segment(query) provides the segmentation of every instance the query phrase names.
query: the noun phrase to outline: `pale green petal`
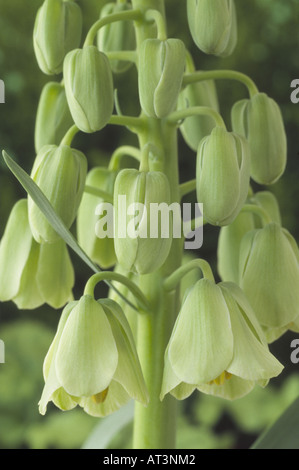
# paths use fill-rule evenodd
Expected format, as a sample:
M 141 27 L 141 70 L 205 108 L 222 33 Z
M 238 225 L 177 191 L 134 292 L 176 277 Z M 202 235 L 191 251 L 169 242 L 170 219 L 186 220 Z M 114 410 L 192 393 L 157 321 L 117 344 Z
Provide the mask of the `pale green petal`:
M 253 381 L 244 380 L 238 377 L 233 376 L 228 380 L 225 381 L 223 385 L 218 385 L 214 384 L 208 385 L 201 385 L 197 387 L 198 390 L 206 394 L 212 395 L 229 400 L 234 400 L 242 397 L 248 394 L 255 386 L 255 382 Z
M 165 352 L 164 361 L 164 367 L 162 383 L 161 391 L 160 396 L 160 400 L 163 400 L 166 394 L 170 392 L 181 383 L 181 381 L 175 374 L 173 370 L 168 356 L 169 354 L 169 345 L 168 345 Z
M 196 388 L 196 385 L 192 385 L 181 382 L 178 386 L 171 390 L 171 395 L 173 396 L 178 400 L 183 400 L 187 398 L 193 393 Z
M 251 380 L 255 381 L 268 379 L 272 377 L 275 377 L 281 373 L 283 367 L 271 353 L 266 345 L 261 343 L 252 330 L 244 318 L 240 309 L 228 291 L 224 288 L 223 293 L 229 309 L 234 340 L 234 351 L 232 361 L 226 369 L 229 373 L 247 380 Z
M 114 375 L 114 380 L 120 383 L 129 395 L 131 397 L 145 405 L 148 404 L 149 398 L 137 353 L 132 334 L 128 323 L 120 307 L 112 300 L 107 299 L 99 301 L 100 305 L 104 308 L 106 314 L 109 321 L 116 344 L 118 353 L 118 365 Z
M 82 398 L 79 400 L 79 404 L 84 410 L 88 414 L 95 417 L 103 417 L 113 413 L 130 401 L 130 397 L 121 385 L 113 379 L 109 387 L 107 396 L 103 403 L 95 403 L 92 398 Z
M 76 407 L 78 404 L 76 400 L 74 399 L 61 387 L 54 392 L 52 396 L 52 400 L 56 407 L 57 407 L 63 411 L 67 411 L 72 409 Z
M 114 375 L 118 361 L 118 355 L 116 346 L 109 322 L 101 306 L 90 296 L 84 295 L 72 311 L 67 321 L 62 333 L 57 352 L 55 361 L 57 376 L 62 386 L 69 394 L 79 397 L 88 397 L 101 392 L 108 387 Z
M 16 296 L 19 290 L 22 274 L 30 252 L 32 241 L 32 236 L 28 221 L 27 200 L 23 199 L 16 203 L 12 210 L 7 223 L 4 234 L 1 241 L 0 248 L 0 301 L 7 301 Z
M 54 308 L 60 308 L 72 299 L 72 290 L 74 283 L 74 272 L 72 264 L 65 242 L 62 239 L 57 242 L 52 244 L 42 244 L 40 247 L 40 254 L 37 273 L 37 282 L 40 291 L 46 302 L 47 303 Z
M 230 322 L 229 313 L 222 294 L 220 288 L 210 281 L 206 279 L 201 279 L 188 294 L 177 319 L 169 344 L 169 359 L 174 372 L 182 382 L 193 384 L 199 384 L 208 382 L 214 379 L 224 371 L 232 359 L 233 349 L 233 339 Z

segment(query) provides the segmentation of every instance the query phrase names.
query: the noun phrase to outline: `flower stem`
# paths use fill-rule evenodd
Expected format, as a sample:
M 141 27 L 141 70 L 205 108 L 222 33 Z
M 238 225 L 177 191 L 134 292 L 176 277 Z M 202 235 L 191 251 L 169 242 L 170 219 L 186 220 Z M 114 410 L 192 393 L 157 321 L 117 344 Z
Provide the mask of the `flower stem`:
M 210 107 L 200 106 L 192 107 L 176 111 L 170 114 L 167 118 L 168 123 L 178 125 L 180 121 L 192 116 L 201 115 L 205 115 L 209 116 L 214 119 L 216 125 L 225 129 L 226 129 L 225 123 L 221 115 L 217 111 Z
M 196 259 L 187 263 L 179 268 L 167 278 L 164 282 L 164 289 L 167 291 L 171 291 L 177 287 L 183 277 L 187 274 L 194 269 L 200 269 L 204 277 L 205 278 L 214 282 L 215 281 L 212 270 L 209 264 L 206 260 L 202 259 Z

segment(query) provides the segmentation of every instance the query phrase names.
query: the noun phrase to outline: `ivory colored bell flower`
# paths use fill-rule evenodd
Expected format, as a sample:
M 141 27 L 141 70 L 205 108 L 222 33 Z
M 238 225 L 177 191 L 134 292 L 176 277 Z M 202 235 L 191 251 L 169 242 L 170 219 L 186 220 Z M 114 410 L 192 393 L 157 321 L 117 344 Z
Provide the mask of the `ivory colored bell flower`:
M 133 169 L 126 169 L 119 172 L 115 182 L 114 195 L 114 226 L 115 234 L 114 239 L 116 256 L 121 266 L 128 271 L 132 271 L 139 274 L 147 274 L 160 268 L 164 263 L 169 253 L 172 242 L 172 230 L 174 218 L 169 210 L 170 200 L 170 189 L 168 180 L 164 173 L 156 171 L 148 172 L 143 172 Z M 161 223 L 159 223 L 159 217 L 158 208 L 161 203 L 166 210 L 166 214 Z M 156 214 L 152 211 L 157 208 Z
M 252 231 L 245 235 L 241 243 L 240 256 L 240 284 L 252 306 L 261 325 L 265 327 L 280 328 L 295 320 L 299 313 L 299 251 L 296 242 L 290 233 L 278 224 L 273 222 L 260 229 Z
M 38 154 L 34 163 L 31 174 L 32 178 L 46 196 L 56 212 L 64 222 L 69 229 L 76 218 L 77 212 L 84 191 L 87 168 L 87 161 L 85 155 L 80 151 L 73 149 L 66 145 L 62 146 L 49 145 L 42 148 Z M 52 243 L 56 241 L 60 238 L 38 207 L 30 197 L 28 197 L 29 221 L 32 233 L 35 239 L 39 243 Z
M 217 126 L 213 130 L 210 136 L 203 139 L 199 146 L 197 154 L 196 185 L 198 202 L 203 204 L 205 218 L 211 225 L 227 225 L 233 221 L 238 214 L 248 195 L 250 175 L 250 154 L 248 145 L 245 138 Z
M 189 396 L 195 389 L 231 400 L 245 395 L 257 384 L 264 386 L 268 383 L 269 379 L 278 375 L 283 367 L 270 352 L 262 331 L 248 302 L 240 288 L 232 283 L 221 283 L 217 285 L 208 279 L 200 279 L 189 292 L 184 301 L 174 327 L 165 355 L 165 365 L 161 395 L 161 400 L 168 392 L 180 400 Z
M 234 0 L 187 0 L 187 8 L 188 22 L 191 35 L 197 47 L 207 54 L 211 54 L 224 57 L 231 54 L 235 48 L 237 41 L 237 21 Z
M 253 180 L 260 184 L 269 185 L 275 183 L 281 176 L 284 172 L 286 166 L 287 154 L 287 143 L 284 125 L 280 109 L 277 103 L 271 98 L 264 93 L 258 93 L 250 99 L 241 100 L 234 105 L 231 112 L 233 131 L 243 135 L 248 140 L 251 152 L 251 176 Z
M 152 39 L 147 39 L 143 41 L 140 48 L 138 74 L 139 97 L 141 106 L 146 115 L 156 118 L 164 118 L 175 109 L 181 88 L 185 68 L 186 52 L 184 43 L 180 40 L 171 38 L 166 40 Z
M 178 105 L 178 109 L 185 109 L 194 106 L 206 106 L 212 108 L 217 111 L 219 110 L 218 98 L 214 81 L 210 80 L 199 82 L 189 85 L 182 90 L 179 96 Z M 186 143 L 196 152 L 199 144 L 202 139 L 210 134 L 215 126 L 215 121 L 210 116 L 200 115 L 199 115 L 186 118 L 180 126 L 180 130 Z
M 54 0 L 45 0 L 38 12 L 35 21 L 33 39 L 34 49 L 37 61 L 40 68 L 45 74 L 52 75 L 62 72 L 64 56 L 70 51 L 78 47 L 80 43 L 82 30 L 82 15 L 80 7 L 74 1 Z
M 38 106 L 35 125 L 35 150 L 38 153 L 44 145 L 59 145 L 62 139 L 66 133 L 73 124 L 73 120 L 69 110 L 66 98 L 64 86 L 56 82 L 48 82 L 44 87 L 41 94 Z
M 59 408 L 63 410 L 69 410 L 78 405 L 92 416 L 102 417 L 115 411 L 132 398 L 139 401 L 146 406 L 148 402 L 148 396 L 136 350 L 129 326 L 121 309 L 116 303 L 109 299 L 97 301 L 89 295 L 85 295 L 78 301 L 72 302 L 65 307 L 60 320 L 56 334 L 45 359 L 43 369 L 45 381 L 44 389 L 39 404 L 40 413 L 45 415 L 48 402 L 52 401 Z
M 77 235 L 79 244 L 91 259 L 101 267 L 105 269 L 112 267 L 116 262 L 116 257 L 114 248 L 113 227 L 111 237 L 109 233 L 97 233 L 97 224 L 99 221 L 99 216 L 96 211 L 100 204 L 104 202 L 103 199 L 92 194 L 84 193 L 79 207 L 77 219 Z M 116 176 L 116 172 L 109 171 L 106 167 L 94 167 L 88 174 L 86 180 L 86 185 L 96 188 L 102 189 L 112 196 Z M 113 214 L 111 222 L 113 224 Z M 103 234 L 103 238 L 99 237 Z
M 55 308 L 60 308 L 72 299 L 72 290 L 74 283 L 74 270 L 65 243 L 62 239 L 52 244 L 46 244 L 40 245 L 33 239 L 28 221 L 27 200 L 23 199 L 16 203 L 11 212 L 0 246 L 0 300 L 4 302 L 11 300 L 21 309 L 34 309 L 46 303 Z
M 119 51 L 136 50 L 136 42 L 133 21 L 120 21 L 109 24 L 103 27 L 99 30 L 97 43 L 99 50 L 105 53 Z M 101 19 L 109 15 L 126 11 L 132 9 L 131 4 L 127 3 L 108 3 L 101 9 Z M 113 73 L 120 73 L 124 72 L 130 68 L 133 62 L 129 62 L 120 60 L 111 60 L 110 62 Z
M 108 122 L 113 112 L 114 102 L 113 78 L 109 61 L 106 55 L 98 50 L 96 46 L 87 46 L 82 49 L 75 49 L 68 53 L 64 61 L 63 73 L 67 100 L 71 114 L 76 125 L 80 130 L 86 133 L 92 133 L 101 130 Z

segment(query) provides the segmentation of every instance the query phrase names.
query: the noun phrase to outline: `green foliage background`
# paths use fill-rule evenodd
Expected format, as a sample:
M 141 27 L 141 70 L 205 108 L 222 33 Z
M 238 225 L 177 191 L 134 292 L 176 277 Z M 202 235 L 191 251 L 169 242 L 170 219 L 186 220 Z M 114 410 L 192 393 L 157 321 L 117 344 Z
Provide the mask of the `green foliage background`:
M 299 210 L 298 184 L 299 176 L 299 107 L 290 102 L 290 82 L 299 76 L 299 0 L 236 0 L 239 30 L 238 45 L 232 57 L 221 59 L 204 55 L 192 43 L 186 20 L 186 2 L 182 0 L 166 0 L 170 36 L 182 38 L 193 54 L 197 68 L 204 70 L 226 68 L 238 70 L 251 76 L 259 88 L 277 101 L 283 113 L 288 139 L 288 165 L 284 176 L 277 184 L 270 188 L 279 198 L 284 226 L 299 240 L 298 214 Z M 49 406 L 49 413 L 43 418 L 38 414 L 37 405 L 43 385 L 42 362 L 55 332 L 60 312 L 44 307 L 33 312 L 19 312 L 12 303 L 0 304 L 0 338 L 5 342 L 6 352 L 5 364 L 0 364 L 0 448 L 80 448 L 98 422 L 77 409 L 64 414 Z M 196 394 L 180 405 L 181 411 L 178 440 L 179 448 L 247 448 L 266 426 L 275 420 L 291 401 L 299 395 L 299 367 L 290 362 L 290 342 L 297 335 L 288 333 L 271 346 L 271 350 L 285 366 L 285 371 L 264 390 L 258 389 L 243 399 L 230 404 L 208 396 Z M 34 157 L 34 127 L 36 110 L 42 86 L 50 79 L 39 70 L 33 53 L 32 32 L 36 12 L 43 0 L 0 0 L 0 77 L 6 84 L 6 103 L 0 106 L 0 146 L 13 156 L 26 171 L 30 172 Z M 74 144 L 86 153 L 90 166 L 105 163 L 113 150 L 121 143 L 135 143 L 135 139 L 124 130 L 110 126 L 95 135 L 78 135 Z M 10 211 L 16 200 L 26 195 L 1 161 L 0 166 L 0 237 L 3 232 Z M 133 69 L 114 79 L 123 113 L 138 114 L 137 76 Z M 247 96 L 243 86 L 234 82 L 217 82 L 222 114 L 230 127 L 230 108 L 235 101 Z M 182 182 L 193 177 L 195 169 L 195 155 L 186 146 L 180 136 L 180 166 Z M 216 248 L 218 232 L 214 227 L 206 227 L 204 234 L 204 244 L 199 256 L 206 257 L 216 267 Z M 84 14 L 84 35 L 95 19 L 106 0 L 79 0 Z M 73 256 L 77 277 L 74 293 L 79 296 L 89 273 L 88 269 Z M 111 446 L 130 446 L 120 435 Z

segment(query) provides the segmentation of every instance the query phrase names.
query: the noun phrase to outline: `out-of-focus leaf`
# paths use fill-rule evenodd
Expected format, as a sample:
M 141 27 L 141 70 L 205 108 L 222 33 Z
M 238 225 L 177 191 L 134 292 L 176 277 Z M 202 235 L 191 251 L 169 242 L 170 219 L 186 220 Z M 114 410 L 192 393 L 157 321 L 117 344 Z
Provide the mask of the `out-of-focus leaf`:
M 126 426 L 133 420 L 134 412 L 134 402 L 130 401 L 127 405 L 119 409 L 119 410 L 105 418 L 101 419 L 100 423 L 97 425 L 91 434 L 87 439 L 83 445 L 82 449 L 106 449 L 109 445 L 113 438 Z
M 276 421 L 262 434 L 252 446 L 251 449 L 259 450 L 264 449 L 299 449 L 299 396 Z

